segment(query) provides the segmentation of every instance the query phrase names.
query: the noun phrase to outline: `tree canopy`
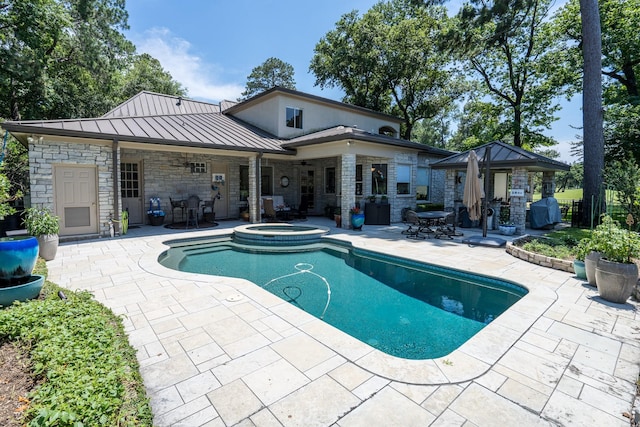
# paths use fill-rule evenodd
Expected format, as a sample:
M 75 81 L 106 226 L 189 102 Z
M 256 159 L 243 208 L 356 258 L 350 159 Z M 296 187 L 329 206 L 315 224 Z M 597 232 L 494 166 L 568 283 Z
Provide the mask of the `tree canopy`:
M 316 78 L 316 85 L 323 87 L 338 87 L 346 93 L 343 101 L 403 118 L 401 137 L 410 140 L 414 126 L 419 120 L 435 118 L 463 94 L 466 86 L 451 64 L 450 58 L 444 54 L 442 47 L 442 37 L 450 21 L 443 6 L 417 6 L 406 0 L 392 0 L 376 4 L 361 17 L 356 10 L 342 16 L 335 29 L 327 33 L 316 45 L 310 67 Z
M 294 70 L 293 66 L 275 57 L 271 57 L 259 66 L 255 67 L 247 78 L 245 90 L 242 94 L 240 100 L 244 100 L 264 91 L 277 86 L 289 89 L 296 90 L 294 75 Z
M 135 47 L 122 33 L 128 26 L 124 0 L 14 0 L 0 4 L 0 116 L 15 120 L 90 117 L 103 114 L 131 93 L 121 85 L 160 91 L 172 90 L 176 95 L 184 92 L 177 83 L 166 85 L 166 80 L 172 80 L 157 64 L 149 64 L 150 57 L 135 57 Z M 146 60 L 148 73 L 136 72 Z M 149 73 L 155 73 L 157 79 L 149 79 Z M 142 81 L 131 84 L 137 76 Z
M 553 145 L 556 141 L 542 134 L 557 119 L 554 114 L 559 110 L 558 99 L 564 92 L 568 75 L 562 70 L 558 70 L 555 65 L 563 51 L 559 37 L 551 31 L 549 22 L 550 0 L 472 0 L 463 6 L 457 16 L 459 25 L 449 36 L 453 50 L 478 75 L 486 90 L 485 94 L 501 112 L 498 117 L 502 131 L 507 127 L 514 145 L 531 149 L 537 146 Z

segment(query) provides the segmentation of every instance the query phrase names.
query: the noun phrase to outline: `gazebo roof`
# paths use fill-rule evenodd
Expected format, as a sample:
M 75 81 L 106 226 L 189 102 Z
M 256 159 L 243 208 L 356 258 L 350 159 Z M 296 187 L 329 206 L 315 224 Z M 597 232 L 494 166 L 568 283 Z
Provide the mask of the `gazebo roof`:
M 492 170 L 499 169 L 510 169 L 516 167 L 521 167 L 533 172 L 552 171 L 568 171 L 571 167 L 565 163 L 558 161 L 549 158 L 500 141 L 494 141 L 472 149 L 476 152 L 479 162 L 483 163 L 488 146 L 490 149 L 490 167 Z M 431 168 L 436 169 L 466 169 L 471 149 L 431 163 Z

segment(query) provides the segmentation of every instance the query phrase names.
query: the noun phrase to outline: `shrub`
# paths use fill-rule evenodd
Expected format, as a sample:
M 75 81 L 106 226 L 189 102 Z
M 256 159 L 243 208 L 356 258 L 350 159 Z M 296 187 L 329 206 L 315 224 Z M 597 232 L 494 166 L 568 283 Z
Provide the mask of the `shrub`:
M 116 317 L 110 310 L 94 300 L 89 293 L 63 290 L 68 300 L 61 300 L 56 294 L 62 289 L 47 281 L 42 293 L 48 295 L 45 299 L 16 304 L 0 312 L 0 341 L 14 340 L 29 351 L 34 368 L 34 372 L 43 382 L 30 394 L 30 404 L 26 414 L 26 421 L 33 426 L 152 426 L 152 417 L 139 372 L 134 350 L 128 343 L 120 318 Z

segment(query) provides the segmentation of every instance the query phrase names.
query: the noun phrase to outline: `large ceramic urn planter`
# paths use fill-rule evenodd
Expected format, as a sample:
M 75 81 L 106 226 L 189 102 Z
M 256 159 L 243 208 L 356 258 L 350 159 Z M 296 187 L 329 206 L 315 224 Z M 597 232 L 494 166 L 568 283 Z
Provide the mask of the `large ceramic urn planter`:
M 587 278 L 586 274 L 585 261 L 575 260 L 573 262 L 573 266 L 574 272 L 577 278 L 582 280 L 586 280 Z
M 44 276 L 36 276 L 31 274 L 36 263 L 39 251 L 39 246 L 36 237 L 14 237 L 0 238 L 0 306 L 8 306 L 12 304 L 16 301 L 24 301 L 34 298 L 38 296 L 42 287 L 44 280 Z
M 351 213 L 351 225 L 353 230 L 361 230 L 365 220 L 365 214 L 363 213 Z
M 638 266 L 634 263 L 626 263 L 612 262 L 600 257 L 595 270 L 597 288 L 600 297 L 607 301 L 622 304 L 626 302 L 633 292 L 638 282 Z
M 601 252 L 590 252 L 585 258 L 585 272 L 588 284 L 595 287 L 596 285 L 596 277 L 595 273 L 596 267 L 598 261 L 601 257 Z
M 19 284 L 31 275 L 36 263 L 39 252 L 39 245 L 36 237 L 26 236 L 10 237 L 0 238 L 0 287 L 4 287 Z
M 55 258 L 59 244 L 59 238 L 58 234 L 52 234 L 48 235 L 37 236 L 37 240 L 40 247 L 40 255 L 45 261 L 49 261 L 55 259 Z

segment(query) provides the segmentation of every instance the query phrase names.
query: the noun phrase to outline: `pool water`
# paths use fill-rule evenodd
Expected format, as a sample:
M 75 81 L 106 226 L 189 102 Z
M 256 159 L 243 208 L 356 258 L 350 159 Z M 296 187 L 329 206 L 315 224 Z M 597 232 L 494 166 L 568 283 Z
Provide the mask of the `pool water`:
M 526 289 L 513 283 L 359 250 L 325 244 L 287 250 L 267 248 L 246 248 L 229 242 L 191 246 L 173 247 L 160 258 L 165 266 L 187 272 L 244 278 L 360 340 L 390 355 L 408 359 L 430 359 L 444 356 L 452 352 L 527 293 Z

